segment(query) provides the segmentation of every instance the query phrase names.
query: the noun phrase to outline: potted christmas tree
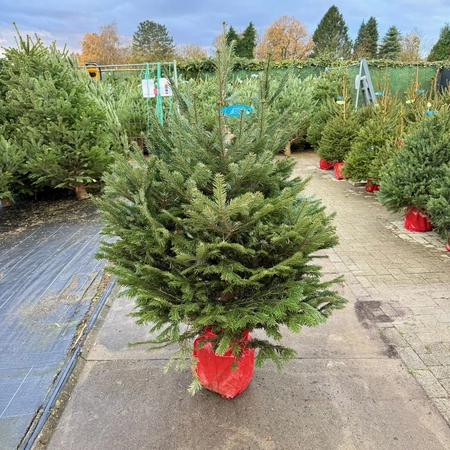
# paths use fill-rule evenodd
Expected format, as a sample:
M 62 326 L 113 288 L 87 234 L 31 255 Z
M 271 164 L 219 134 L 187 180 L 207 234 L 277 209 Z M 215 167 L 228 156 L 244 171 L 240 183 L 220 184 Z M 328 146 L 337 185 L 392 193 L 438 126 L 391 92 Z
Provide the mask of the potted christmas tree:
M 392 211 L 398 211 L 406 206 L 405 228 L 414 231 L 429 231 L 432 227 L 429 218 L 428 203 L 433 196 L 433 191 L 436 181 L 444 177 L 445 166 L 450 159 L 450 113 L 447 107 L 442 107 L 437 115 L 425 116 L 419 124 L 406 137 L 404 143 L 390 159 L 385 166 L 381 175 L 378 199 Z
M 433 180 L 431 186 L 431 196 L 427 204 L 427 210 L 430 214 L 433 225 L 440 236 L 446 240 L 446 250 L 450 252 L 450 162 L 449 162 L 443 166 L 441 175 Z
M 122 138 L 116 114 L 107 99 L 107 87 L 91 80 L 86 72 L 78 70 L 75 59 L 69 57 L 68 52 L 58 50 L 54 43 L 47 48 L 38 37 L 34 42 L 29 36 L 25 39 L 18 33 L 18 48 L 7 48 L 5 52 L 8 63 L 0 75 L 0 87 L 8 93 L 3 109 L 7 119 L 4 126 L 8 140 L 26 153 L 23 169 L 34 187 L 38 189 L 47 187 L 69 189 L 75 191 L 78 199 L 87 199 L 86 188 L 89 184 L 97 182 L 112 161 L 114 151 L 122 151 Z
M 318 251 L 334 246 L 337 242 L 334 227 L 319 200 L 301 194 L 307 181 L 291 177 L 295 162 L 289 157 L 276 157 L 290 135 L 301 125 L 292 119 L 288 109 L 276 118 L 267 114 L 277 95 L 271 91 L 268 66 L 261 78 L 258 94 L 251 105 L 253 114 L 227 117 L 221 113 L 230 93 L 233 52 L 224 45 L 216 54 L 216 106 L 210 112 L 215 124 L 207 129 L 199 119 L 195 92 L 183 95 L 174 87 L 176 106 L 163 128 L 152 115 L 149 142 L 150 159 L 137 154 L 133 166 L 120 156 L 106 180 L 105 196 L 97 202 L 105 220 L 103 233 L 110 238 L 103 242 L 99 256 L 114 263 L 109 269 L 126 289 L 124 294 L 135 298 L 136 306 L 133 315 L 139 324 L 148 324 L 157 337 L 147 342 L 156 347 L 179 343 L 180 349 L 172 359 L 179 359 L 178 368 L 188 357 L 194 377 L 191 393 L 203 385 L 227 398 L 240 393 L 250 381 L 255 351 L 255 364 L 260 365 L 268 358 L 280 366 L 294 356 L 294 351 L 276 342 L 281 339 L 280 326 L 284 325 L 292 332 L 324 322 L 334 308 L 341 308 L 345 301 L 332 288 L 333 281 L 323 281 L 320 267 L 314 260 Z M 275 342 L 249 335 L 254 331 L 263 332 Z M 196 347 L 192 355 L 192 339 Z
M 401 107 L 396 97 L 392 98 L 389 94 L 385 93 L 381 98 L 375 108 L 371 107 L 370 117 L 363 123 L 351 145 L 351 149 L 345 157 L 345 164 L 342 169 L 342 173 L 351 180 L 358 182 L 367 180 L 365 189 L 369 192 L 373 192 L 378 190 L 378 184 L 372 180 L 370 176 L 373 165 L 379 165 L 378 154 L 388 145 L 396 140 L 397 131 L 400 127 L 401 121 Z
M 314 149 L 318 149 L 324 128 L 328 120 L 334 115 L 336 108 L 336 101 L 342 102 L 342 85 L 343 79 L 347 80 L 348 74 L 346 70 L 339 68 L 333 68 L 333 70 L 327 70 L 321 73 L 320 76 L 314 79 L 313 90 L 313 100 L 317 105 L 311 113 L 307 131 L 306 140 Z M 334 168 L 334 162 L 320 158 L 319 163 L 319 168 L 323 170 L 328 170 Z
M 343 91 L 340 99 L 335 102 L 333 113 L 324 126 L 318 146 L 317 152 L 321 159 L 333 164 L 335 176 L 338 180 L 344 178 L 341 170 L 344 163 L 344 158 L 350 150 L 352 143 L 358 132 L 359 128 L 358 116 L 347 94 L 346 89 L 347 77 L 345 76 L 343 80 Z
M 2 207 L 10 206 L 14 196 L 14 185 L 18 185 L 19 181 L 19 169 L 23 162 L 25 156 L 23 151 L 10 143 L 4 136 L 0 134 L 0 201 Z

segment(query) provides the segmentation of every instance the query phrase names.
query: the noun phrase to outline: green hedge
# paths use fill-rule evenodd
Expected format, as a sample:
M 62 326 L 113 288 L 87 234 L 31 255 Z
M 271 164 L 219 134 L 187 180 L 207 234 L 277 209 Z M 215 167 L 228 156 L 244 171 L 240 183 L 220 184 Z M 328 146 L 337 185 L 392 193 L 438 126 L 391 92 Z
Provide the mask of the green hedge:
M 387 69 L 390 81 L 389 85 L 391 93 L 397 93 L 403 97 L 408 88 L 414 80 L 417 72 L 420 88 L 429 91 L 440 67 L 450 67 L 450 61 L 432 62 L 419 61 L 415 64 L 384 60 L 373 60 L 368 62 L 375 91 L 382 91 Z M 272 63 L 272 68 L 275 72 L 284 73 L 288 68 L 292 68 L 297 75 L 302 79 L 311 75 L 316 76 L 325 70 L 331 70 L 344 67 L 348 67 L 350 80 L 354 80 L 359 71 L 359 62 L 351 61 L 329 61 L 321 59 L 306 59 L 308 60 L 276 61 Z M 214 71 L 212 57 L 201 60 L 186 60 L 177 65 L 178 72 L 186 79 L 195 78 L 201 78 L 212 75 Z M 250 60 L 238 57 L 235 68 L 235 76 L 244 79 L 253 74 L 263 70 L 264 61 L 258 60 Z

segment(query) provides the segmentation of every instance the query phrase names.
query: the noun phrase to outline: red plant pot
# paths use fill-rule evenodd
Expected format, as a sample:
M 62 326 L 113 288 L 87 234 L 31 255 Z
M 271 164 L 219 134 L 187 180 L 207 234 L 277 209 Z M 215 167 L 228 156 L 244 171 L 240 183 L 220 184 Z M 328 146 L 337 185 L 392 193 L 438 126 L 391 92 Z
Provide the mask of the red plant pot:
M 341 169 L 345 164 L 344 162 L 337 162 L 335 163 L 334 164 L 334 172 L 336 179 L 340 180 L 343 179 L 347 178 L 342 174 Z
M 414 207 L 410 207 L 412 208 L 407 209 L 406 214 L 404 220 L 404 226 L 407 230 L 417 232 L 424 232 L 432 230 L 433 227 L 431 222 L 429 220 L 430 217 L 428 213 L 421 211 Z
M 328 170 L 333 168 L 334 167 L 334 163 L 329 162 L 322 159 L 320 159 L 319 162 L 319 168 L 323 170 Z
M 245 390 L 252 379 L 254 367 L 254 359 L 255 349 L 250 349 L 246 347 L 247 342 L 251 340 L 249 332 L 244 332 L 241 343 L 242 353 L 240 357 L 233 356 L 230 348 L 226 351 L 224 355 L 217 355 L 212 348 L 212 343 L 208 342 L 199 348 L 198 345 L 199 341 L 206 338 L 211 338 L 216 336 L 210 329 L 206 329 L 204 333 L 195 339 L 193 355 L 197 360 L 195 371 L 199 380 L 203 387 L 219 394 L 224 398 L 234 398 Z
M 374 192 L 379 191 L 379 185 L 377 184 L 373 184 L 369 178 L 365 186 L 365 191 L 370 192 Z
M 446 245 L 446 250 L 449 251 L 450 251 L 450 245 L 448 242 Z

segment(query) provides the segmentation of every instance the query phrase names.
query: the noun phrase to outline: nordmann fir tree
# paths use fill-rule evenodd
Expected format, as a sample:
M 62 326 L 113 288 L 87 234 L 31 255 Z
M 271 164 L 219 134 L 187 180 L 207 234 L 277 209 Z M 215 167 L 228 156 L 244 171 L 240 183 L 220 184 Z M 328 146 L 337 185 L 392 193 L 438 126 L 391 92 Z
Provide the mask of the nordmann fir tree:
M 316 105 L 309 116 L 309 123 L 307 131 L 306 140 L 314 149 L 318 148 L 324 127 L 329 119 L 333 114 L 336 107 L 336 100 L 341 96 L 343 79 L 347 76 L 347 70 L 337 68 L 335 69 L 322 72 L 318 77 L 314 79 L 313 86 L 313 100 Z
M 307 180 L 291 178 L 294 162 L 291 158 L 276 157 L 297 124 L 292 122 L 289 109 L 269 123 L 266 118 L 279 92 L 272 92 L 268 66 L 261 80 L 253 114 L 232 118 L 221 114 L 233 67 L 233 48 L 223 44 L 215 56 L 216 75 L 215 125 L 208 131 L 198 117 L 195 96 L 185 97 L 174 87 L 177 106 L 163 128 L 152 118 L 152 132 L 148 137 L 150 159 L 137 154 L 134 166 L 123 157 L 118 158 L 111 175 L 107 175 L 104 197 L 97 202 L 105 221 L 104 236 L 99 256 L 113 263 L 109 269 L 125 289 L 125 295 L 135 298 L 136 308 L 133 315 L 141 325 L 149 325 L 154 338 L 146 343 L 157 347 L 180 343 L 180 348 L 169 363 L 180 357 L 176 368 L 182 368 L 186 358 L 191 358 L 191 340 L 209 327 L 218 336 L 210 339 L 216 352 L 221 355 L 231 346 L 234 356 L 242 353 L 240 343 L 244 330 L 261 330 L 275 342 L 254 337 L 248 345 L 259 350 L 256 359 L 257 366 L 269 358 L 280 367 L 295 355 L 295 351 L 277 343 L 281 338 L 280 326 L 285 324 L 291 332 L 299 332 L 303 326 L 313 326 L 324 322 L 334 309 L 343 307 L 345 301 L 332 288 L 334 281 L 323 281 L 315 252 L 334 246 L 337 240 L 334 228 L 320 201 L 302 194 Z M 195 378 L 191 387 L 192 394 L 201 386 Z
M 413 207 L 426 212 L 430 201 L 436 191 L 435 185 L 438 180 L 445 178 L 446 166 L 450 160 L 450 112 L 447 105 L 439 109 L 436 115 L 426 116 L 405 138 L 404 145 L 391 157 L 384 167 L 380 182 L 380 189 L 378 197 L 382 204 L 386 205 L 388 209 L 395 212 L 405 208 Z
M 364 181 L 370 178 L 371 169 L 373 164 L 378 164 L 377 157 L 380 151 L 389 143 L 393 144 L 396 142 L 397 130 L 399 128 L 401 119 L 401 106 L 397 97 L 392 97 L 388 92 L 387 85 L 384 89 L 385 94 L 379 99 L 375 107 L 373 105 L 367 106 L 372 109 L 370 118 L 363 123 L 351 145 L 351 149 L 345 157 L 345 165 L 342 169 L 342 173 L 346 176 L 355 181 Z
M 15 192 L 20 184 L 21 167 L 25 158 L 25 154 L 23 150 L 10 143 L 2 134 L 0 129 L 0 198 L 3 202 L 3 206 L 9 201 L 13 201 Z
M 67 188 L 75 191 L 79 199 L 87 198 L 86 187 L 89 183 L 99 181 L 113 158 L 111 153 L 122 148 L 120 126 L 113 110 L 106 100 L 106 94 L 98 83 L 91 81 L 86 73 L 77 69 L 75 60 L 70 59 L 66 51 L 59 51 L 54 44 L 46 48 L 38 37 L 34 43 L 28 35 L 25 41 L 19 34 L 19 48 L 8 48 L 5 53 L 10 64 L 2 81 L 7 90 L 6 98 L 9 134 L 11 143 L 26 152 L 24 169 L 35 187 Z
M 433 181 L 430 189 L 431 195 L 426 208 L 430 215 L 434 228 L 443 238 L 447 240 L 447 245 L 450 246 L 450 163 L 447 162 L 442 168 L 441 175 Z
M 360 126 L 358 114 L 355 111 L 354 105 L 351 102 L 350 98 L 347 94 L 347 75 L 344 75 L 342 93 L 339 100 L 332 104 L 333 110 L 331 115 L 324 126 L 318 145 L 317 152 L 321 159 L 330 162 L 343 162 L 348 152 L 350 151 L 352 143 L 358 132 Z

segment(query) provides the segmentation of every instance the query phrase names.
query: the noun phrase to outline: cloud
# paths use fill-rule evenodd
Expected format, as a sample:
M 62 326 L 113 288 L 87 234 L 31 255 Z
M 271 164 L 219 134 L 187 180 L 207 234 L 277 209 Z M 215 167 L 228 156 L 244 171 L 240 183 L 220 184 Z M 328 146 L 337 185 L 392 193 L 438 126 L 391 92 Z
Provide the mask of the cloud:
M 13 0 L 2 6 L 2 12 L 0 24 L 0 44 L 6 46 L 15 45 L 14 38 L 15 32 L 12 22 L 16 22 L 21 33 L 34 35 L 35 31 L 47 44 L 56 39 L 58 47 L 63 47 L 66 43 L 69 50 L 80 50 L 79 42 L 87 31 L 96 33 L 101 26 L 116 22 L 118 31 L 121 36 L 131 37 L 136 30 L 139 23 L 145 20 L 151 20 L 165 25 L 177 44 L 195 43 L 205 47 L 210 46 L 213 40 L 221 31 L 224 20 L 238 31 L 243 31 L 251 20 L 260 34 L 275 20 L 283 15 L 296 16 L 307 28 L 308 32 L 312 34 L 320 21 L 331 5 L 329 0 L 317 0 L 313 2 L 301 2 L 297 0 L 212 0 L 151 0 L 124 1 L 120 0 L 48 0 L 44 2 Z M 404 34 L 415 27 L 422 31 L 427 39 L 436 41 L 441 27 L 450 16 L 450 2 L 446 0 L 396 0 L 381 0 L 377 2 L 364 2 L 353 0 L 338 0 L 333 3 L 338 7 L 349 29 L 349 36 L 354 39 L 363 20 L 367 21 L 373 15 L 379 24 L 380 39 L 390 26 L 395 24 Z

